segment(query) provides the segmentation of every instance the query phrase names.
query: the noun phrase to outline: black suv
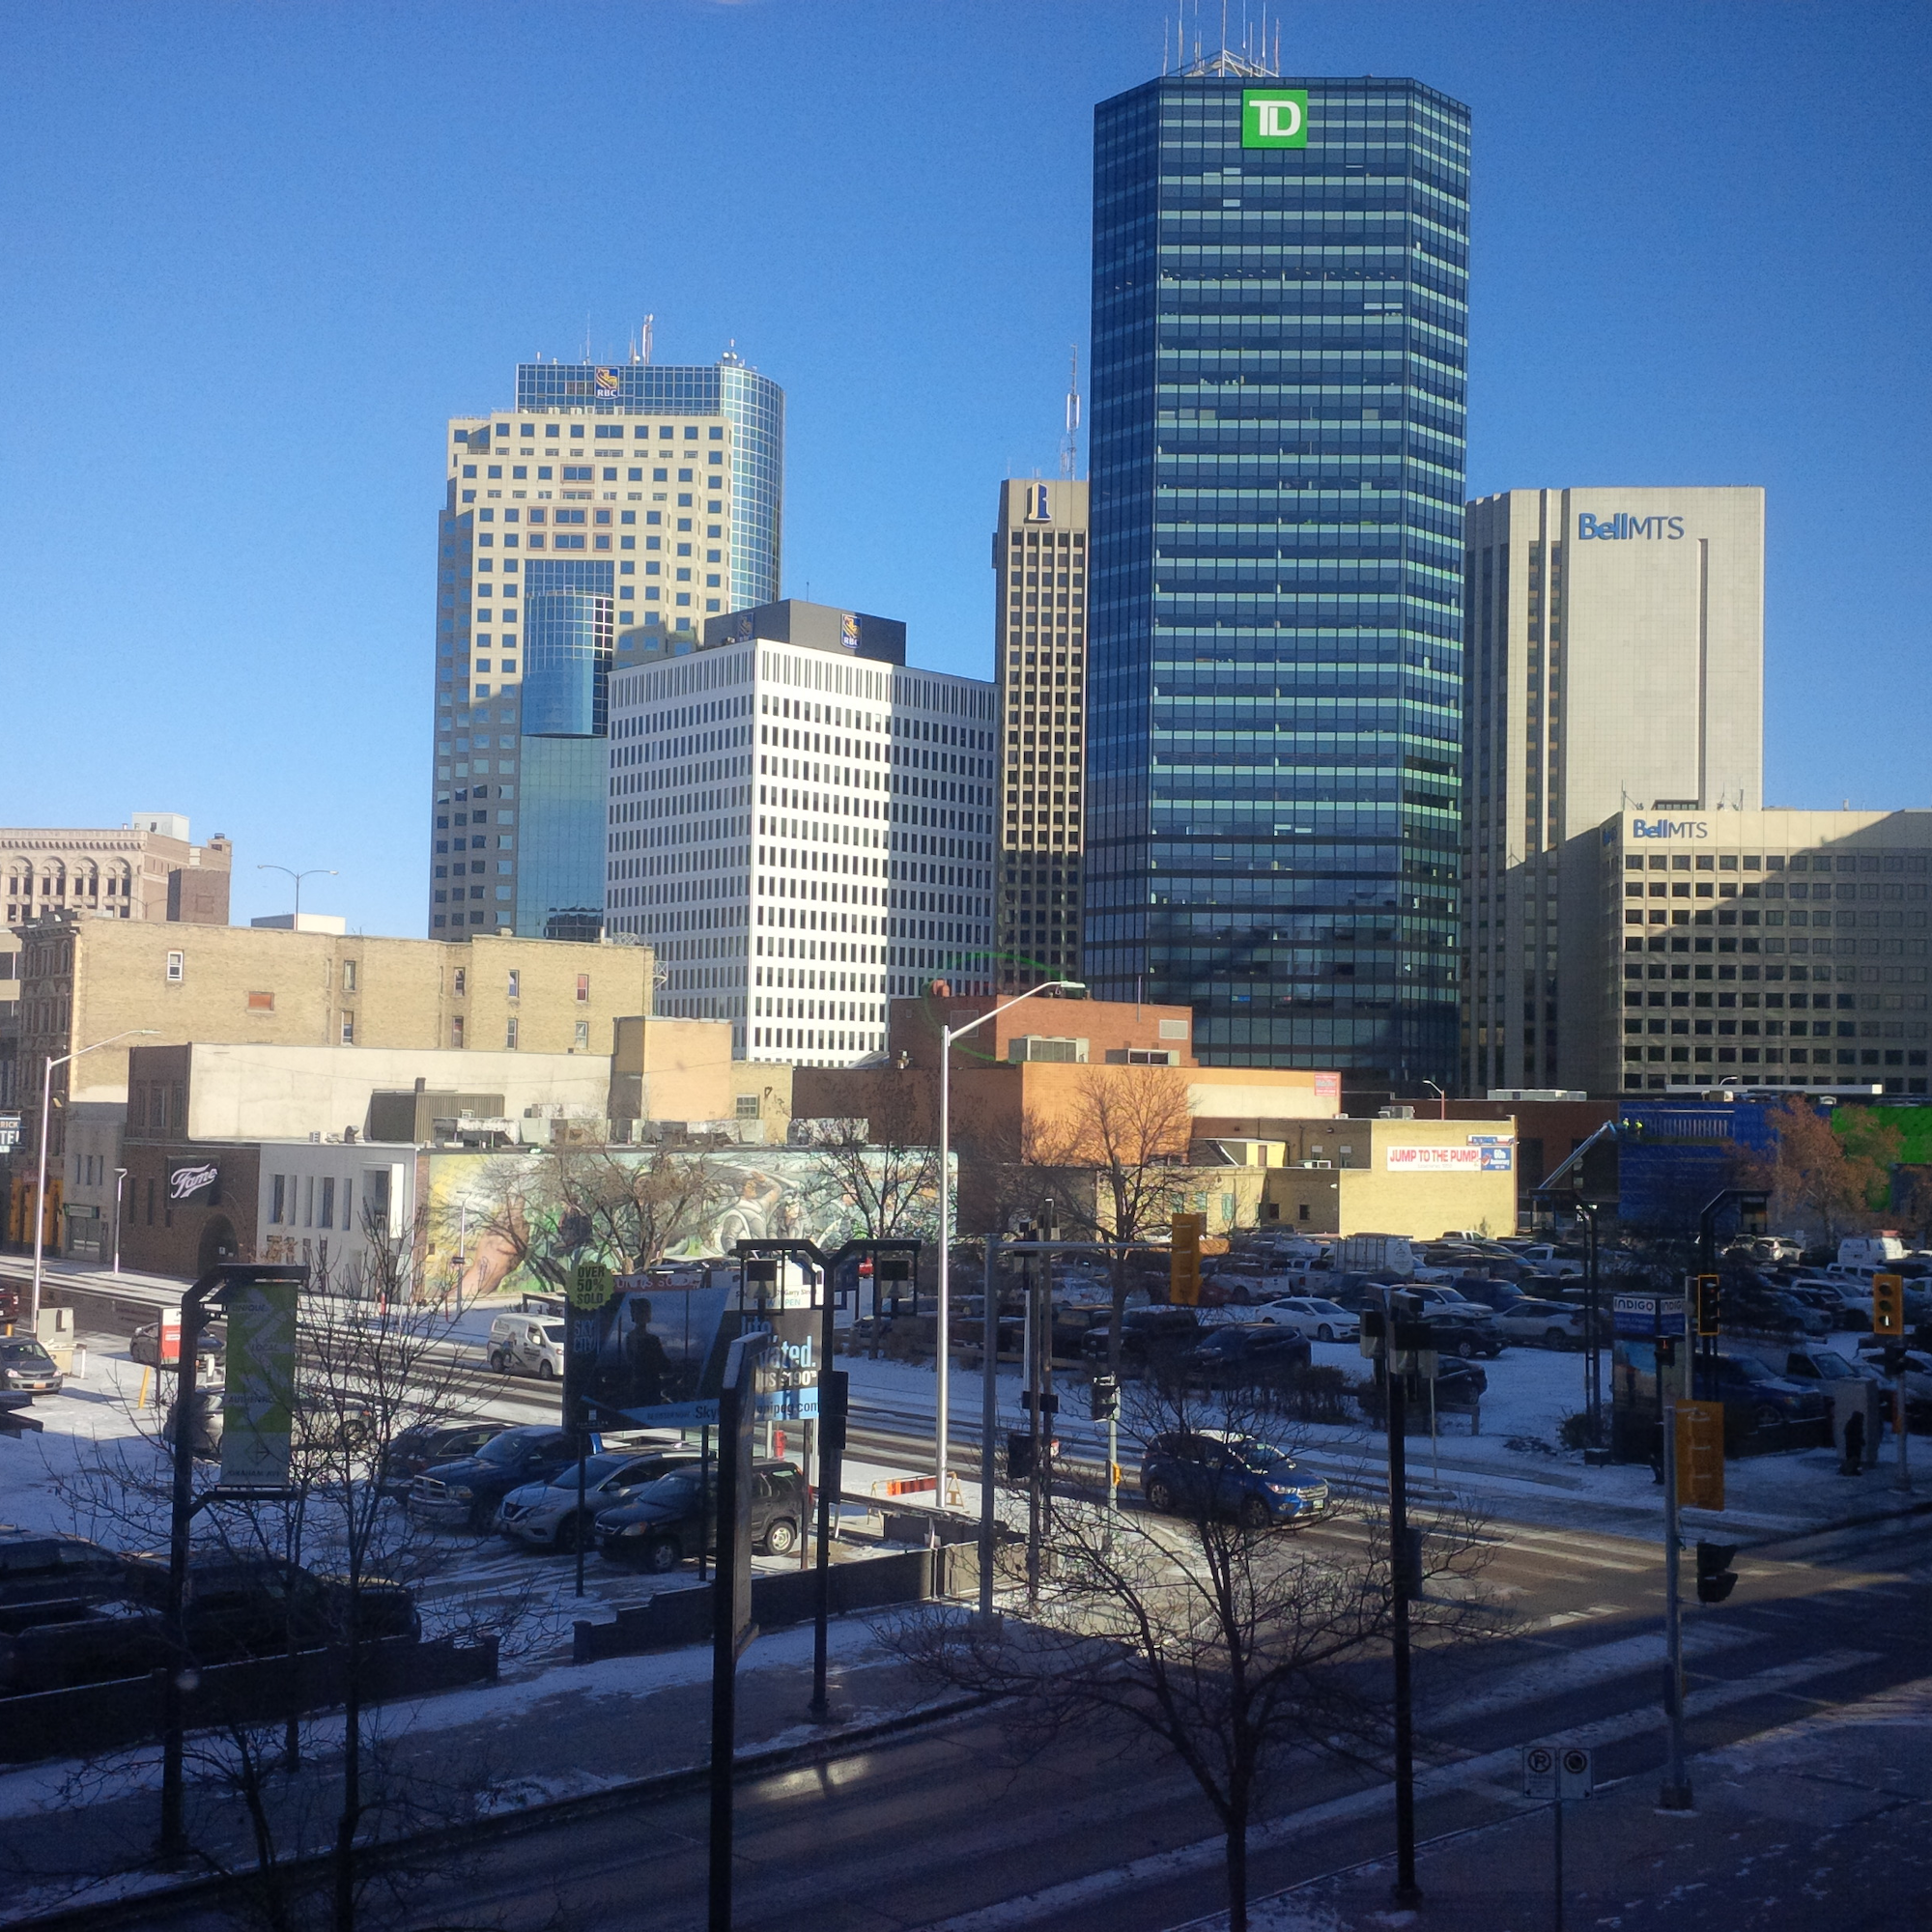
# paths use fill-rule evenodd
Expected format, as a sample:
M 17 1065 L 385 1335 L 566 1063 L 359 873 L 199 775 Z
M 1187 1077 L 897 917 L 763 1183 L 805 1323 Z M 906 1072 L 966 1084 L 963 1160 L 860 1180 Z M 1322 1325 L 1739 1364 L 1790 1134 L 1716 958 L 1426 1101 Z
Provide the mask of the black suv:
M 1308 1339 L 1293 1329 L 1271 1323 L 1230 1323 L 1211 1328 L 1179 1358 L 1179 1372 L 1184 1381 L 1209 1389 L 1279 1388 L 1289 1382 L 1311 1362 L 1312 1349 Z
M 499 1502 L 513 1489 L 535 1483 L 549 1484 L 566 1466 L 574 1464 L 577 1450 L 574 1433 L 552 1425 L 525 1425 L 499 1433 L 471 1457 L 435 1466 L 434 1472 L 416 1475 L 410 1488 L 405 1506 L 413 1518 L 443 1527 L 465 1526 L 480 1532 L 492 1527 Z
M 1203 1324 L 1195 1308 L 1162 1304 L 1127 1310 L 1122 1328 L 1121 1367 L 1124 1374 L 1144 1374 L 1151 1364 L 1172 1364 L 1202 1338 Z M 1088 1361 L 1098 1364 L 1108 1360 L 1112 1321 L 1089 1328 L 1081 1343 L 1081 1353 Z
M 596 1521 L 597 1544 L 608 1560 L 662 1573 L 672 1570 L 687 1557 L 696 1556 L 701 1541 L 712 1546 L 716 1538 L 716 1470 L 686 1465 L 649 1486 L 626 1504 L 600 1514 Z M 806 1519 L 807 1488 L 802 1473 L 790 1463 L 773 1460 L 754 1463 L 751 1521 L 753 1547 L 779 1556 L 797 1548 Z

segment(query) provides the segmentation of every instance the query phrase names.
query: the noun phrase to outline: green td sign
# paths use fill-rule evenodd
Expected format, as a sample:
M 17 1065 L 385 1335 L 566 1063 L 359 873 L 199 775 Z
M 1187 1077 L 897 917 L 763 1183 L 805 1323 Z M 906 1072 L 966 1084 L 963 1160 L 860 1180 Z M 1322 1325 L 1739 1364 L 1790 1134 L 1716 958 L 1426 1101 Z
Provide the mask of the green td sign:
M 1307 91 L 1248 89 L 1242 93 L 1242 149 L 1306 148 L 1307 142 Z

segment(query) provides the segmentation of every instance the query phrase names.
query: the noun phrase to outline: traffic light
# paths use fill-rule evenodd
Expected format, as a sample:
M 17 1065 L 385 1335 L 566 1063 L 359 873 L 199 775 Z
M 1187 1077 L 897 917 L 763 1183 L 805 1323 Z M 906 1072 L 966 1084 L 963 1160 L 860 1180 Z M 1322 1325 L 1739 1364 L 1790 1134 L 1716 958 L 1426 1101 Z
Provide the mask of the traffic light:
M 1195 1306 L 1199 1305 L 1201 1285 L 1200 1264 L 1201 1240 L 1205 1233 L 1206 1215 L 1195 1213 L 1174 1213 L 1171 1223 L 1170 1301 L 1177 1305 Z
M 1700 1541 L 1696 1547 L 1697 1595 L 1700 1603 L 1717 1604 L 1727 1600 L 1738 1580 L 1730 1567 L 1737 1552 L 1736 1548 Z
M 1111 1420 L 1118 1416 L 1120 1408 L 1120 1394 L 1118 1378 L 1110 1374 L 1097 1374 L 1093 1378 L 1090 1391 L 1090 1418 L 1095 1422 Z
M 1873 1276 L 1872 1332 L 1877 1335 L 1901 1336 L 1905 1333 L 1903 1298 L 1903 1277 L 1896 1273 L 1878 1273 Z
M 1691 1283 L 1694 1318 L 1694 1333 L 1701 1338 L 1716 1338 L 1720 1332 L 1721 1299 L 1720 1277 L 1713 1272 L 1694 1276 Z

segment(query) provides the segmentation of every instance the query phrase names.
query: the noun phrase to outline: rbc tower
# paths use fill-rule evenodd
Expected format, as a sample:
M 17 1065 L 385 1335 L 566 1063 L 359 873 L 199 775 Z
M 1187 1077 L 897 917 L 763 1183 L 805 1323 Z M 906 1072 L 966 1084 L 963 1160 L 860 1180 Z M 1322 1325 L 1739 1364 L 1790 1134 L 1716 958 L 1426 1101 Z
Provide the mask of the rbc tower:
M 1456 879 L 1461 755 L 1461 600 L 1466 328 L 1468 111 L 1410 79 L 1285 80 L 1227 54 L 1105 101 L 1096 109 L 1094 236 L 1091 658 L 1086 966 L 1097 995 L 1192 1006 L 1202 1064 L 1342 1067 L 1357 1088 L 1448 1085 L 1457 1065 Z

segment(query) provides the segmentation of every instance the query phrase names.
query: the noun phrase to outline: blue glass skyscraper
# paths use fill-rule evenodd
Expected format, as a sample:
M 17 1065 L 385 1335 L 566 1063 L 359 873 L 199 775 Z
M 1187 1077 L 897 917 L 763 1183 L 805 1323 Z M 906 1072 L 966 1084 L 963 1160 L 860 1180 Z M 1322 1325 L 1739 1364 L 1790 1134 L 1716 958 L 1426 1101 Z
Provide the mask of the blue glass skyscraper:
M 1468 110 L 1412 79 L 1281 79 L 1227 55 L 1102 102 L 1095 114 L 1091 468 L 1093 533 L 1086 963 L 1096 995 L 1191 1005 L 1203 1064 L 1338 1067 L 1357 1090 L 1450 1082 L 1458 1056 L 1456 893 L 1461 765 L 1461 603 L 1466 338 Z

